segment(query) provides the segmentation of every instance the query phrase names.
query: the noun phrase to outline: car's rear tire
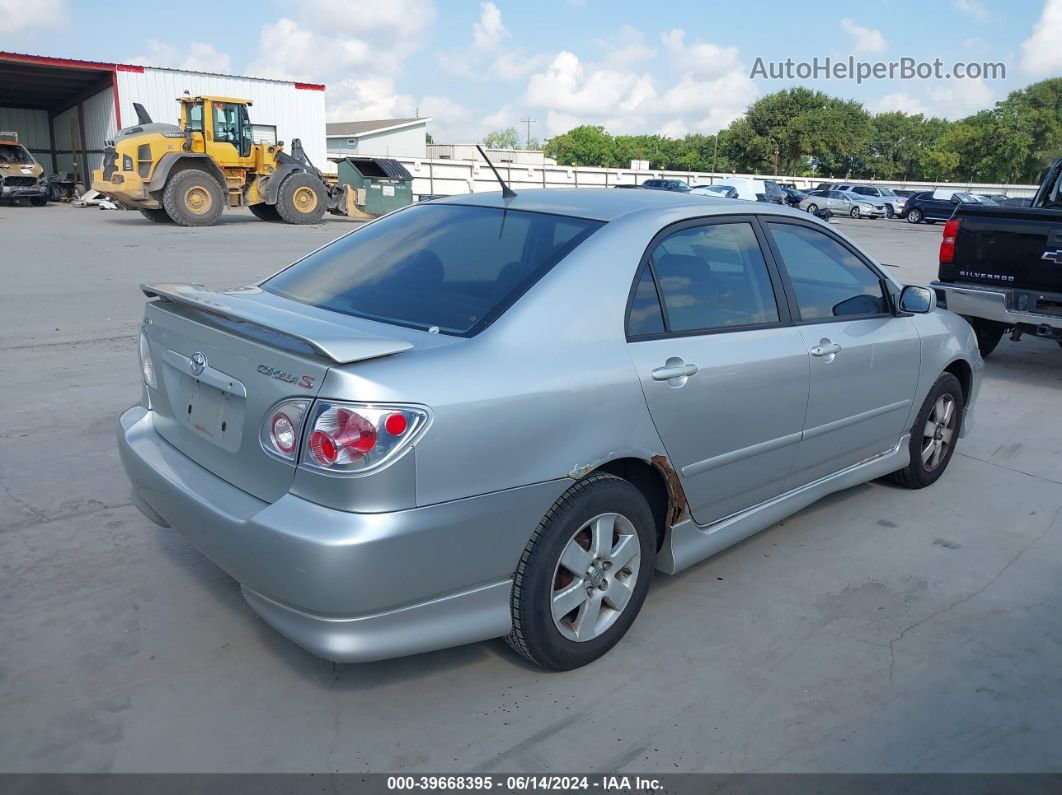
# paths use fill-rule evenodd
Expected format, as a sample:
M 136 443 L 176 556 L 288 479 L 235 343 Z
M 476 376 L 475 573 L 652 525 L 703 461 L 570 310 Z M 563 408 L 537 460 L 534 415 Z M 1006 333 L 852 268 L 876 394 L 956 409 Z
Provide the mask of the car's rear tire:
M 280 187 L 277 198 L 276 208 L 281 220 L 291 224 L 307 224 L 319 222 L 325 213 L 327 202 L 324 186 L 316 176 L 305 172 L 295 172 L 286 177 Z
M 585 665 L 606 653 L 622 638 L 638 615 L 647 593 L 656 557 L 656 527 L 652 511 L 641 492 L 627 480 L 600 472 L 573 484 L 549 510 L 529 540 L 515 572 L 511 603 L 513 628 L 506 642 L 526 659 L 548 670 L 569 670 Z
M 917 208 L 912 208 L 907 212 L 906 219 L 909 223 L 916 224 L 921 223 L 923 219 L 923 212 Z
M 170 177 L 163 191 L 162 203 L 170 219 L 181 226 L 205 226 L 214 224 L 220 216 L 224 207 L 224 197 L 221 185 L 210 174 L 198 169 L 186 169 Z
M 264 203 L 250 205 L 249 208 L 252 214 L 261 220 L 268 221 L 280 221 L 280 216 L 275 205 L 271 205 Z
M 145 208 L 137 210 L 142 216 L 150 221 L 157 223 L 171 223 L 171 219 L 164 208 Z
M 965 317 L 975 332 L 979 350 L 983 359 L 988 357 L 996 348 L 1001 340 L 1006 328 L 1003 324 L 979 318 Z
M 956 377 L 950 373 L 944 372 L 936 381 L 923 403 L 912 429 L 909 447 L 910 461 L 906 468 L 890 474 L 889 479 L 907 488 L 917 489 L 932 485 L 940 478 L 952 458 L 961 428 L 964 404 L 964 397 L 961 385 Z

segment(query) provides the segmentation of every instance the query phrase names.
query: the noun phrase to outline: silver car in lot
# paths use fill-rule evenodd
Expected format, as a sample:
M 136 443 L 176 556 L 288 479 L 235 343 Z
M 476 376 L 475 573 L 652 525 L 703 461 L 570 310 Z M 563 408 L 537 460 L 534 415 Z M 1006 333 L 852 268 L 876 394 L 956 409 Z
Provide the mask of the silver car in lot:
M 849 216 L 853 218 L 865 217 L 870 218 L 880 218 L 886 215 L 885 206 L 867 198 L 837 190 L 813 190 L 799 203 L 798 207 L 812 214 L 816 214 L 823 209 L 829 209 L 832 214 Z
M 625 634 L 641 608 L 653 572 L 676 573 L 840 489 L 889 474 L 905 487 L 926 487 L 942 475 L 969 423 L 983 365 L 967 322 L 939 308 L 928 288 L 902 287 L 858 246 L 813 216 L 778 206 L 657 191 L 533 190 L 514 197 L 481 193 L 415 205 L 370 222 L 256 285 L 224 292 L 183 284 L 143 285 L 148 298 L 139 346 L 144 386 L 140 402 L 120 416 L 117 441 L 137 507 L 158 525 L 174 527 L 239 582 L 250 606 L 277 630 L 315 654 L 337 662 L 374 660 L 500 637 L 535 664 L 569 670 L 603 654 Z

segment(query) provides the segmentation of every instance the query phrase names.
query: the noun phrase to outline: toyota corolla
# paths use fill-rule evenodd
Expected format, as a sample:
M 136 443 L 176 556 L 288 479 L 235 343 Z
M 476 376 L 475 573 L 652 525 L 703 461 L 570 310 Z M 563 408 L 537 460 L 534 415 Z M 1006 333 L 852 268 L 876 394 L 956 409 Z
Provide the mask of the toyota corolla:
M 826 223 L 785 207 L 659 191 L 535 190 L 518 195 L 476 194 L 411 206 L 365 225 L 256 285 L 226 292 L 179 284 L 144 285 L 148 301 L 139 341 L 142 399 L 120 417 L 119 447 L 138 508 L 158 525 L 173 527 L 240 583 L 247 602 L 266 622 L 313 653 L 334 661 L 368 661 L 505 636 L 517 652 L 547 669 L 570 669 L 594 660 L 618 642 L 635 622 L 654 572 L 677 573 L 834 491 L 886 475 L 913 489 L 940 479 L 970 423 L 983 365 L 967 322 L 937 307 L 931 290 L 899 284 L 865 252 Z

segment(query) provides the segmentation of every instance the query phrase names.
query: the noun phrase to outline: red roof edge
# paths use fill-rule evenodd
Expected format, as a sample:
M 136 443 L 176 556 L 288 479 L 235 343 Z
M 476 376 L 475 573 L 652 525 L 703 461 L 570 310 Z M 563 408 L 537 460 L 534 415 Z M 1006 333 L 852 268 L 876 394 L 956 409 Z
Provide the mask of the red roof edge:
M 297 89 L 305 90 L 324 91 L 326 87 L 322 84 L 297 82 L 294 82 L 294 87 Z
M 114 63 L 90 61 L 42 56 L 0 51 L 0 61 L 28 63 L 97 71 L 114 71 L 120 66 Z M 128 67 L 133 70 L 139 67 Z

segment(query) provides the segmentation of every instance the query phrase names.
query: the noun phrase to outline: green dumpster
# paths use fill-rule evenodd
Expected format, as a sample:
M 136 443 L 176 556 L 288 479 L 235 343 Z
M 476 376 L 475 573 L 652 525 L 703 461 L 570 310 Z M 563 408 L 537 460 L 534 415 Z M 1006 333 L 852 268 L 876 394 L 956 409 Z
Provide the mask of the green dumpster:
M 351 156 L 336 160 L 339 185 L 348 185 L 354 190 L 356 208 L 369 215 L 379 216 L 412 203 L 413 197 L 412 190 L 413 178 L 403 165 L 396 160 L 363 156 Z

